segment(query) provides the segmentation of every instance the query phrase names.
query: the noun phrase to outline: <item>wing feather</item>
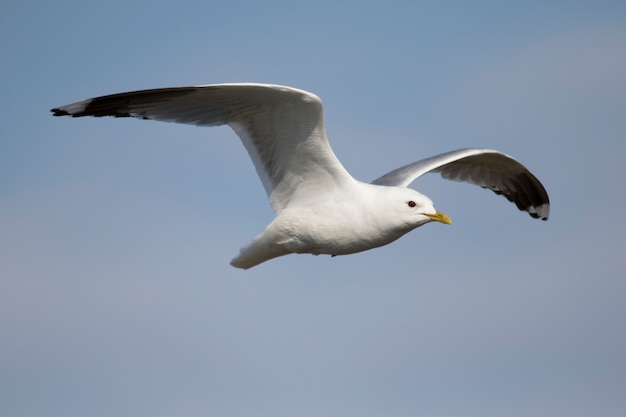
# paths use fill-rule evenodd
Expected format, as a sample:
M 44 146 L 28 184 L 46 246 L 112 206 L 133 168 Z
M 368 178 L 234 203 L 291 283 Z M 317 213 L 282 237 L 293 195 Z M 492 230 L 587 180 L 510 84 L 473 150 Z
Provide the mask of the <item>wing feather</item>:
M 498 195 L 502 195 L 517 206 L 520 210 L 528 212 L 532 217 L 547 220 L 549 216 L 549 197 L 541 182 L 525 167 L 513 158 L 500 152 L 486 149 L 462 149 L 438 155 L 403 166 L 386 174 L 372 182 L 373 184 L 406 187 L 418 178 L 429 172 L 440 173 L 444 179 L 469 183 L 492 190 Z
M 73 117 L 94 116 L 128 117 L 205 126 L 230 125 L 241 139 L 251 157 L 265 188 L 273 208 L 277 213 L 284 208 L 297 191 L 321 185 L 330 186 L 352 180 L 332 151 L 324 130 L 322 102 L 318 97 L 305 91 L 283 86 L 259 84 L 217 84 L 212 85 L 156 89 L 122 93 L 94 98 L 52 109 L 54 116 L 68 115 Z

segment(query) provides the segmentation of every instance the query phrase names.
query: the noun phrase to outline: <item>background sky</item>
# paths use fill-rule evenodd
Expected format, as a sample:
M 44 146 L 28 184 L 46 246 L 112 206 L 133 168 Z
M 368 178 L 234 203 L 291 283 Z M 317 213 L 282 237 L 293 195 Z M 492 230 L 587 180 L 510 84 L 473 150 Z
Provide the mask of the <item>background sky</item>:
M 8 1 L 0 6 L 1 85 L 0 112 L 0 417 L 208 416 L 431 416 L 605 416 L 626 416 L 626 224 L 624 220 L 626 168 L 626 3 L 622 1 L 406 1 L 284 1 Z M 243 146 L 229 128 L 205 128 L 135 120 L 52 118 L 52 107 L 100 95 L 139 89 L 222 82 L 259 82 L 283 84 L 312 91 L 324 100 L 327 132 L 336 153 L 353 176 L 367 182 L 400 165 L 460 147 L 489 147 L 514 155 L 545 184 L 553 205 L 549 222 L 537 222 L 494 193 L 430 175 L 413 184 L 454 220 L 454 225 L 429 224 L 382 248 L 345 257 L 289 255 L 241 272 L 228 263 L 274 216 Z

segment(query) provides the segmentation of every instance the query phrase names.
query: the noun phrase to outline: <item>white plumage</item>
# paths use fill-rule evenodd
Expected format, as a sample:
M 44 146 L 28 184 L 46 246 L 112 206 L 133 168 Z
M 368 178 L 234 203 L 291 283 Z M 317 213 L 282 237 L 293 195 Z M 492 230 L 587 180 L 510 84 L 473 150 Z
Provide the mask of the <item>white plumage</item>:
M 549 199 L 544 187 L 524 166 L 509 156 L 497 151 L 482 149 L 461 149 L 422 160 L 391 171 L 369 184 L 355 180 L 343 167 L 332 151 L 325 133 L 321 100 L 312 93 L 284 86 L 257 84 L 218 84 L 202 86 L 156 89 L 124 93 L 94 98 L 52 109 L 55 116 L 104 116 L 129 117 L 206 126 L 229 125 L 241 139 L 249 154 L 263 183 L 276 217 L 231 263 L 235 267 L 248 268 L 275 257 L 292 253 L 305 253 L 339 255 L 362 251 L 390 243 L 415 228 L 431 221 L 450 223 L 449 217 L 436 211 L 430 199 L 406 186 L 427 172 L 439 172 L 446 179 L 468 182 L 491 190 L 502 195 L 535 218 L 547 219 L 549 214 Z

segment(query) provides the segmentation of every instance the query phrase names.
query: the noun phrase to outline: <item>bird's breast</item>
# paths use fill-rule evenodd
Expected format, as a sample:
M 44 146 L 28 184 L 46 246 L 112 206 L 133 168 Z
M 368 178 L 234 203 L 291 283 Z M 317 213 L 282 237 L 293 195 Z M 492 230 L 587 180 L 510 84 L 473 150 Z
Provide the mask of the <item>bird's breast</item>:
M 291 251 L 297 253 L 306 253 L 340 255 L 358 252 L 385 245 L 399 238 L 408 231 L 384 227 L 375 219 L 356 209 L 339 205 L 323 205 L 325 206 L 300 208 L 294 211 L 286 210 L 275 220 L 285 236 L 286 247 Z

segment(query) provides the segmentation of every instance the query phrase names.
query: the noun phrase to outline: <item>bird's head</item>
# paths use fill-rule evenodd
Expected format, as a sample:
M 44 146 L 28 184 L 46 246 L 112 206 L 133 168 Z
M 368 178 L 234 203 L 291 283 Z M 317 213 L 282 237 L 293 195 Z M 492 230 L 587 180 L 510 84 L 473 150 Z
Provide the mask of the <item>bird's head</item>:
M 402 222 L 404 226 L 411 229 L 433 221 L 440 222 L 446 224 L 452 224 L 451 220 L 449 216 L 436 210 L 432 201 L 424 195 L 410 188 L 398 187 L 388 187 L 390 197 L 388 201 L 392 206 L 388 208 L 393 212 L 393 216 L 398 221 Z

